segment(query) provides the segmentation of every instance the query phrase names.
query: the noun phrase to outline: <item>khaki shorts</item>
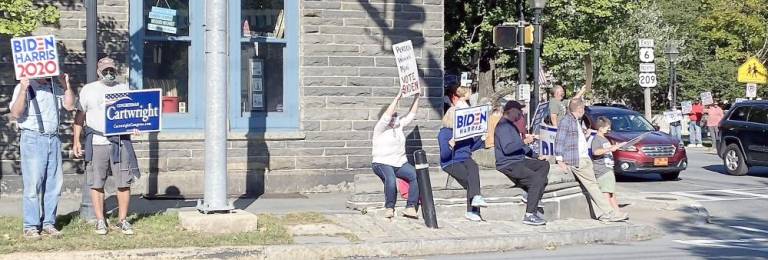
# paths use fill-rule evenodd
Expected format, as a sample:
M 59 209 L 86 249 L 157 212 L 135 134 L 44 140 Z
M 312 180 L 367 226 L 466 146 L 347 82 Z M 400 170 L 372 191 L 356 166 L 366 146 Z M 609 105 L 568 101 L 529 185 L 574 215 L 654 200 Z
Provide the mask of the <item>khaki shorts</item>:
M 133 176 L 130 174 L 127 155 L 121 153 L 121 161 L 127 163 L 113 163 L 111 159 L 111 145 L 93 145 L 93 156 L 91 161 L 86 163 L 86 169 L 85 167 L 87 186 L 93 189 L 103 189 L 108 176 L 112 176 L 117 188 L 123 188 L 130 187 L 130 185 L 133 181 Z
M 613 171 L 609 171 L 604 174 L 598 178 L 597 179 L 600 190 L 604 193 L 615 193 L 616 189 L 616 182 L 615 175 Z

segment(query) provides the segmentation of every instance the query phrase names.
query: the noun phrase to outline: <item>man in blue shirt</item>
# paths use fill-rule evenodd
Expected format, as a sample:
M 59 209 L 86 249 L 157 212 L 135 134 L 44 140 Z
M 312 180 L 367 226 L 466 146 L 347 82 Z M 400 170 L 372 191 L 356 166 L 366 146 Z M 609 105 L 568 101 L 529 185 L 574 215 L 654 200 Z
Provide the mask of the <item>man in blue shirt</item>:
M 541 199 L 548 181 L 549 163 L 543 160 L 545 157 L 537 156 L 527 144 L 534 142 L 534 135 L 526 135 L 526 139 L 522 139 L 520 132 L 514 124 L 523 114 L 521 110 L 523 106 L 519 103 L 515 101 L 508 101 L 504 107 L 504 115 L 496 127 L 494 135 L 495 147 L 496 169 L 504 174 L 515 183 L 523 188 L 528 193 L 528 197 L 525 215 L 523 219 L 523 224 L 534 225 L 543 225 L 547 222 L 535 212 Z
M 56 212 L 61 188 L 63 181 L 63 174 L 61 150 L 61 142 L 59 136 L 60 117 L 61 109 L 68 111 L 74 110 L 75 104 L 75 97 L 69 83 L 69 75 L 61 74 L 58 79 L 59 85 L 45 79 L 35 79 L 21 78 L 20 83 L 15 88 L 10 107 L 11 118 L 15 118 L 21 135 L 20 142 L 21 166 L 23 186 L 22 206 L 23 210 L 23 231 L 25 239 L 41 239 L 41 234 L 60 237 L 61 233 L 55 227 Z

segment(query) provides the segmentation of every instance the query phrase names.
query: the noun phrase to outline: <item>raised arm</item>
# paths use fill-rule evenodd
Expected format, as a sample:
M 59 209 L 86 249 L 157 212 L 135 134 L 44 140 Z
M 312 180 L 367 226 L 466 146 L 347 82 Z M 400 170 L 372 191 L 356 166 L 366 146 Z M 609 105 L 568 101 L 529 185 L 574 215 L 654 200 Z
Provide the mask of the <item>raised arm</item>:
M 407 125 L 411 123 L 415 118 L 417 114 L 419 101 L 420 97 L 420 94 L 415 94 L 414 99 L 408 114 L 401 119 L 401 124 L 403 125 Z
M 71 87 L 69 79 L 69 75 L 65 73 L 62 73 L 59 77 L 59 81 L 60 83 L 64 88 L 65 89 L 63 106 L 67 111 L 71 111 L 75 110 L 75 96 L 74 91 Z
M 382 117 L 391 117 L 395 112 L 402 95 L 400 91 L 385 111 Z
M 14 96 L 12 99 L 12 103 L 10 109 L 10 113 L 13 118 L 16 119 L 20 118 L 25 113 L 27 105 L 27 94 L 29 87 L 30 82 L 28 78 L 21 78 L 19 84 L 14 91 Z

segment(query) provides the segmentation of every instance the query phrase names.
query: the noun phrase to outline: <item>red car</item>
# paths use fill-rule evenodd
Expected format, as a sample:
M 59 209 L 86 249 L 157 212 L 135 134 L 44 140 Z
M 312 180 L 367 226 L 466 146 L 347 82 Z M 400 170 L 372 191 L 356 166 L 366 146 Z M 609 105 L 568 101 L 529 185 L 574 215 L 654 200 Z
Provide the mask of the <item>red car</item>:
M 593 123 L 599 116 L 604 116 L 610 119 L 612 123 L 611 131 L 606 136 L 612 143 L 625 142 L 644 134 L 643 138 L 635 144 L 614 152 L 614 159 L 615 163 L 614 170 L 615 174 L 628 173 L 659 173 L 664 180 L 678 180 L 679 173 L 687 168 L 687 155 L 682 141 L 666 133 L 661 132 L 639 113 L 628 109 L 613 107 L 591 106 L 586 109 L 585 117 L 587 126 L 596 130 Z

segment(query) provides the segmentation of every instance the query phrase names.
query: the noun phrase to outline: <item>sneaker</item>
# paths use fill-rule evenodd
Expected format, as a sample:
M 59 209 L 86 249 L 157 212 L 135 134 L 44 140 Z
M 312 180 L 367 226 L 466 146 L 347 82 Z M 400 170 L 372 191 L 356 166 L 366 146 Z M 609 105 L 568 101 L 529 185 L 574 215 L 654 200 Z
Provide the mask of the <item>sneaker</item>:
M 544 219 L 545 214 L 544 209 L 542 206 L 541 206 L 537 207 L 537 208 L 535 212 L 535 215 L 542 219 Z
M 704 147 L 703 144 L 696 144 L 696 147 L 700 148 Z
M 95 223 L 95 228 L 94 232 L 99 235 L 106 235 L 108 232 L 106 222 L 103 220 L 97 220 L 96 225 Z
M 123 234 L 128 235 L 133 235 L 134 233 L 132 226 L 127 220 L 123 220 L 119 222 L 118 222 L 116 226 Z
M 687 147 L 689 148 L 693 148 L 697 146 L 694 144 L 688 144 Z
M 539 217 L 535 214 L 530 213 L 526 213 L 524 217 L 522 222 L 525 224 L 530 225 L 538 226 L 545 225 L 546 223 L 546 221 L 542 218 Z
M 626 213 L 620 213 L 612 212 L 612 213 L 604 215 L 599 218 L 600 221 L 605 222 L 622 222 L 628 220 L 628 214 Z
M 53 226 L 51 225 L 46 225 L 48 226 L 44 226 L 41 233 L 44 235 L 48 235 L 52 237 L 57 238 L 61 236 L 63 234 Z
M 402 211 L 402 215 L 405 217 L 409 218 L 418 219 L 419 217 L 415 208 L 413 207 L 408 207 L 404 210 Z
M 41 237 L 38 230 L 34 229 L 26 229 L 23 231 L 23 235 L 26 240 L 40 240 L 41 238 Z
M 474 207 L 488 207 L 488 205 L 487 203 L 482 196 L 478 195 L 476 196 L 474 196 L 471 202 L 471 206 Z
M 392 218 L 395 216 L 394 209 L 392 208 L 388 208 L 386 209 L 385 210 L 384 217 L 387 218 L 391 219 Z
M 466 212 L 465 217 L 467 219 L 471 221 L 478 222 L 479 222 L 483 220 L 480 215 L 474 212 Z

